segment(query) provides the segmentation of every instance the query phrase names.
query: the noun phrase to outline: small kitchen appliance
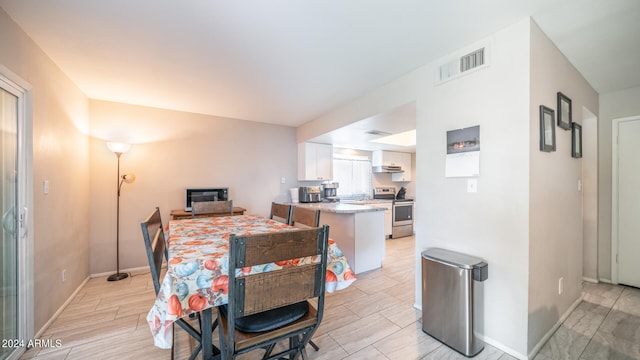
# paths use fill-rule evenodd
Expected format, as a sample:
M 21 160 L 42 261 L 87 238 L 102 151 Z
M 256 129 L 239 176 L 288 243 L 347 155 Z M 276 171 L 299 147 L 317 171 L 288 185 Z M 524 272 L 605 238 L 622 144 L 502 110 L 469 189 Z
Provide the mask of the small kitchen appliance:
M 185 188 L 185 211 L 191 212 L 191 208 L 192 202 L 199 201 L 228 201 L 228 187 L 223 187 L 221 188 Z
M 290 189 L 291 202 L 294 203 L 298 203 L 299 201 L 299 188 L 297 187 Z
M 405 200 L 406 194 L 406 189 L 405 187 L 401 187 L 397 194 L 395 198 L 398 200 Z
M 326 201 L 337 201 L 337 188 L 339 187 L 339 183 L 335 182 L 331 182 L 333 183 L 326 183 L 322 185 L 322 198 Z
M 299 199 L 298 199 L 300 203 L 313 203 L 322 201 L 321 196 L 321 186 L 302 186 L 297 189 L 299 189 Z

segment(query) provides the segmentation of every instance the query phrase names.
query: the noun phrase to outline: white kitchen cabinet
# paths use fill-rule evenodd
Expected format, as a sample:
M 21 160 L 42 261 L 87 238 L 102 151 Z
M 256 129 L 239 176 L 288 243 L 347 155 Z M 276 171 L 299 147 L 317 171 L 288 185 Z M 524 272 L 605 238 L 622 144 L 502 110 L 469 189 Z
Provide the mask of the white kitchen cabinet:
M 411 154 L 409 153 L 377 150 L 372 153 L 372 166 L 374 167 L 391 165 L 392 166 L 399 166 L 403 169 L 403 173 L 391 173 L 392 181 L 411 181 L 412 174 L 411 167 Z
M 390 237 L 392 234 L 392 216 L 393 204 L 390 200 L 389 202 L 374 202 L 366 203 L 366 205 L 385 209 L 384 210 L 385 237 Z
M 399 165 L 402 167 L 403 171 L 402 173 L 392 173 L 392 181 L 396 182 L 407 181 L 412 181 L 412 172 L 411 153 L 396 153 L 401 156 L 399 156 Z
M 329 237 L 334 240 L 347 259 L 354 273 L 357 274 L 371 270 L 380 268 L 385 255 L 384 217 L 383 211 L 356 212 L 350 213 L 342 212 L 340 213 L 328 211 L 321 211 L 320 220 L 320 224 L 328 224 L 330 228 L 329 233 Z
M 377 150 L 372 152 L 372 166 L 384 166 L 386 165 L 399 166 L 401 161 L 401 154 L 403 153 L 388 151 Z
M 332 172 L 333 158 L 333 149 L 331 144 L 325 144 L 311 143 L 307 142 L 298 144 L 298 181 L 304 181 L 331 180 L 333 176 Z

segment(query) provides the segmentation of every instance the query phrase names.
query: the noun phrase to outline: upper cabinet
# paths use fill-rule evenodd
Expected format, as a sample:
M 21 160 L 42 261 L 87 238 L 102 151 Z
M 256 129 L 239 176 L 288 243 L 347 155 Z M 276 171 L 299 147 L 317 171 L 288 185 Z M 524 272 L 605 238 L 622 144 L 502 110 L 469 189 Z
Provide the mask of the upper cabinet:
M 411 169 L 412 165 L 411 160 L 411 154 L 409 153 L 398 152 L 377 150 L 372 153 L 372 166 L 376 167 L 383 166 L 400 166 L 404 172 L 395 172 L 391 174 L 392 181 L 411 181 L 412 173 Z
M 400 164 L 404 172 L 398 173 L 391 173 L 392 181 L 396 181 L 400 182 L 405 181 L 412 181 L 411 153 L 398 153 L 402 155 Z
M 402 155 L 405 155 L 405 153 L 396 152 L 388 151 L 377 150 L 372 152 L 372 166 L 389 166 L 387 165 L 396 166 L 401 166 L 402 159 Z
M 331 180 L 333 176 L 332 168 L 333 162 L 333 150 L 332 145 L 327 144 L 309 143 L 300 143 L 298 146 L 298 181 L 306 181 Z

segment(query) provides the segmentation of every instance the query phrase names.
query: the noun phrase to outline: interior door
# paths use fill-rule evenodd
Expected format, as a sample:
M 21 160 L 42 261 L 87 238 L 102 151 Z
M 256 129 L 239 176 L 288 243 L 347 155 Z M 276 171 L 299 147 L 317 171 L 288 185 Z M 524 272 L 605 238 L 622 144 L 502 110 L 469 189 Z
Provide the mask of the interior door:
M 2 342 L 0 346 L 0 359 L 15 359 L 25 350 L 26 333 L 25 306 L 26 302 L 23 295 L 27 292 L 21 291 L 25 285 L 21 281 L 24 277 L 23 267 L 25 256 L 21 240 L 25 234 L 23 230 L 26 220 L 26 215 L 20 203 L 21 177 L 19 152 L 20 140 L 21 95 L 20 91 L 0 77 L 0 207 L 2 223 L 0 257 L 0 338 Z
M 640 192 L 638 188 L 640 184 L 640 148 L 637 143 L 640 138 L 640 118 L 632 120 L 618 122 L 617 183 L 618 192 L 617 197 L 618 210 L 617 223 L 618 245 L 618 283 L 640 287 Z

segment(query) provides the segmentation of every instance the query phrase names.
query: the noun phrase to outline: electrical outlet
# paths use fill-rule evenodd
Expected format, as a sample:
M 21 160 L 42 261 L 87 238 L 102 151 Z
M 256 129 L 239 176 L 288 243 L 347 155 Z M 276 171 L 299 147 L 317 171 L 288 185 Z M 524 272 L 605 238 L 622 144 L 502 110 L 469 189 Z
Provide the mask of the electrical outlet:
M 65 282 L 66 280 L 66 269 L 64 269 L 63 271 L 62 269 L 61 276 L 62 282 Z
M 558 280 L 558 295 L 562 295 L 563 291 L 564 283 L 563 285 L 564 281 L 563 277 L 560 277 Z

